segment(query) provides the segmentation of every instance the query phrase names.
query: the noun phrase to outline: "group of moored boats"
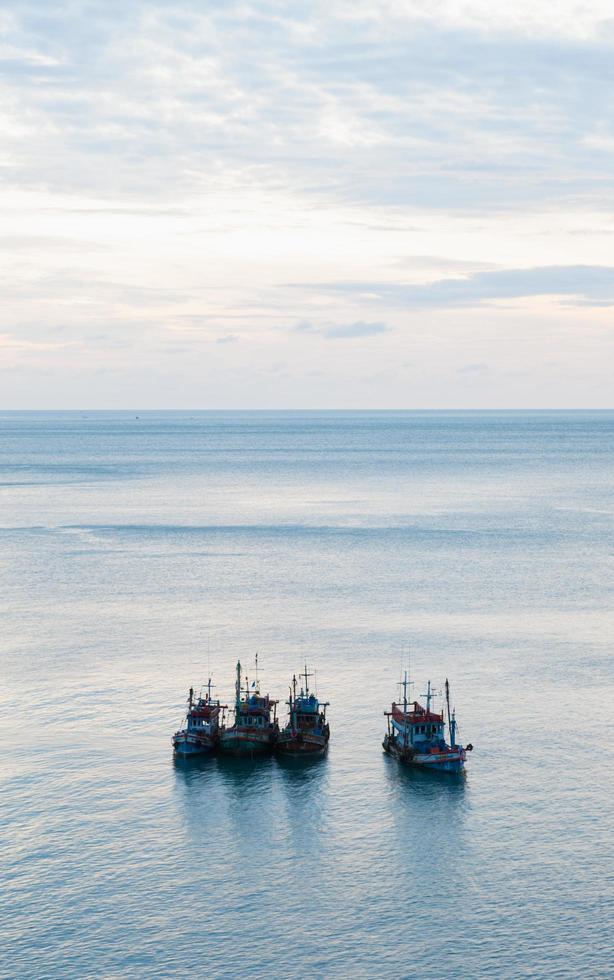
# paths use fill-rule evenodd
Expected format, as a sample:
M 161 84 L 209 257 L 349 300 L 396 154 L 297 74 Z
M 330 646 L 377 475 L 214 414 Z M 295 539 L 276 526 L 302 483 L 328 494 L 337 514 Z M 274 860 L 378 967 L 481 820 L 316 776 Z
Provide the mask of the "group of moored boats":
M 312 758 L 323 755 L 327 750 L 330 733 L 326 715 L 327 702 L 320 702 L 317 696 L 309 690 L 307 666 L 300 675 L 300 688 L 295 675 L 289 692 L 287 721 L 281 730 L 277 720 L 277 701 L 260 693 L 256 659 L 256 680 L 250 685 L 239 662 L 236 669 L 235 697 L 233 725 L 226 725 L 226 712 L 230 709 L 211 697 L 211 681 L 210 677 L 204 694 L 195 697 L 193 687 L 189 690 L 188 707 L 184 727 L 171 737 L 176 755 L 191 756 L 217 752 L 248 757 L 273 752 L 300 758 Z M 433 711 L 435 694 L 428 681 L 425 707 L 417 701 L 408 702 L 407 693 L 410 683 L 406 672 L 400 686 L 404 689 L 402 703 L 393 702 L 390 711 L 385 712 L 388 722 L 388 729 L 383 742 L 384 751 L 402 763 L 436 771 L 459 772 L 463 770 L 467 755 L 474 747 L 470 744 L 464 746 L 457 741 L 457 725 L 455 711 L 450 709 L 450 691 L 447 678 L 445 684 L 445 702 L 449 742 L 445 738 L 446 721 L 443 712 Z
M 176 754 L 184 756 L 217 752 L 241 756 L 251 756 L 274 752 L 299 757 L 312 757 L 323 754 L 327 748 L 330 734 L 326 716 L 327 703 L 320 702 L 314 693 L 309 692 L 307 666 L 301 676 L 304 680 L 297 694 L 297 677 L 293 677 L 288 700 L 288 719 L 284 728 L 280 729 L 277 719 L 277 701 L 260 692 L 257 678 L 250 686 L 239 661 L 236 670 L 235 697 L 233 725 L 227 726 L 225 713 L 229 708 L 211 697 L 211 679 L 208 680 L 207 694 L 194 698 L 194 688 L 190 688 L 185 726 L 171 737 Z

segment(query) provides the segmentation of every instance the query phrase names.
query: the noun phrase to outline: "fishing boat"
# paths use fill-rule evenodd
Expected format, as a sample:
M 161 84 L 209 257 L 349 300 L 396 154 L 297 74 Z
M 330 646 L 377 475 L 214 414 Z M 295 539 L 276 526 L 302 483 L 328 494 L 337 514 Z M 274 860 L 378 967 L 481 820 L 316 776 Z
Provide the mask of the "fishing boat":
M 401 685 L 403 689 L 403 704 L 392 703 L 391 711 L 384 713 L 388 721 L 388 730 L 383 743 L 384 751 L 403 763 L 431 770 L 451 772 L 461 772 L 464 767 L 467 752 L 474 748 L 470 743 L 465 748 L 457 742 L 457 724 L 454 711 L 450 711 L 450 690 L 447 678 L 445 684 L 445 695 L 450 743 L 446 743 L 444 715 L 430 709 L 435 696 L 429 680 L 426 695 L 426 707 L 416 701 L 408 702 L 407 690 L 410 683 L 406 671 Z
M 323 754 L 327 750 L 330 732 L 325 713 L 330 702 L 320 702 L 315 694 L 309 692 L 308 679 L 311 675 L 307 673 L 307 665 L 300 676 L 304 678 L 304 685 L 297 696 L 297 679 L 294 675 L 287 704 L 289 709 L 287 724 L 281 732 L 275 746 L 277 753 L 299 757 L 312 757 Z
M 237 755 L 251 755 L 271 752 L 277 739 L 279 732 L 276 716 L 277 701 L 270 699 L 269 695 L 260 695 L 257 676 L 257 654 L 256 657 L 256 678 L 250 689 L 248 678 L 245 678 L 245 687 L 242 686 L 242 672 L 241 663 L 237 662 L 235 691 L 234 724 L 220 735 L 219 747 L 222 752 Z
M 227 707 L 211 697 L 212 682 L 210 677 L 207 686 L 207 693 L 203 698 L 202 693 L 196 700 L 194 696 L 194 688 L 190 688 L 188 698 L 188 709 L 185 720 L 185 727 L 174 733 L 171 739 L 175 752 L 182 756 L 188 756 L 213 752 L 217 747 L 220 735 L 224 730 L 224 713 Z

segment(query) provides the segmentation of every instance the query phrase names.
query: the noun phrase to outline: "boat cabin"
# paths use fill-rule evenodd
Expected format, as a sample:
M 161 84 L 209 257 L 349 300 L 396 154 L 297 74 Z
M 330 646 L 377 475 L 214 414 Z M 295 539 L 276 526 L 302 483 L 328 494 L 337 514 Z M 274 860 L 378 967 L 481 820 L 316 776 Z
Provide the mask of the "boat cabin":
M 240 702 L 240 714 L 236 724 L 247 727 L 266 727 L 270 725 L 270 714 L 275 702 L 270 701 L 268 696 L 261 696 L 257 694 L 252 694 L 244 700 Z
M 391 715 L 393 726 L 399 731 L 408 735 L 410 744 L 415 745 L 425 742 L 438 742 L 444 738 L 444 724 L 443 715 L 427 710 L 417 702 L 413 702 L 411 711 L 404 711 L 402 707 L 393 702 Z
M 217 704 L 211 704 L 205 699 L 200 699 L 187 714 L 187 730 L 207 733 L 217 728 L 219 722 L 220 706 Z

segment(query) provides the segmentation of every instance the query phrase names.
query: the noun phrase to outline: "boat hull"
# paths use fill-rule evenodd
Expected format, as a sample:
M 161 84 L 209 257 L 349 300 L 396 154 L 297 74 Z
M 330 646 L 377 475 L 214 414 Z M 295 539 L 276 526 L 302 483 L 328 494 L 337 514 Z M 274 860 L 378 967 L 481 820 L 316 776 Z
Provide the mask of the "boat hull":
M 320 736 L 302 733 L 295 734 L 282 732 L 275 746 L 276 752 L 284 755 L 288 755 L 296 757 L 312 757 L 324 754 L 328 746 L 328 741 L 324 736 Z
M 199 755 L 210 754 L 215 751 L 217 744 L 217 739 L 211 736 L 195 735 L 184 733 L 178 733 L 172 737 L 172 742 L 175 754 L 185 757 Z
M 402 746 L 395 737 L 386 735 L 382 746 L 386 753 L 396 758 L 403 764 L 419 767 L 426 770 L 457 773 L 464 770 L 465 752 L 462 748 L 438 752 L 421 753 L 416 751 L 410 746 Z
M 275 738 L 273 732 L 268 732 L 230 729 L 220 737 L 219 746 L 220 751 L 226 754 L 251 756 L 269 753 L 273 750 Z

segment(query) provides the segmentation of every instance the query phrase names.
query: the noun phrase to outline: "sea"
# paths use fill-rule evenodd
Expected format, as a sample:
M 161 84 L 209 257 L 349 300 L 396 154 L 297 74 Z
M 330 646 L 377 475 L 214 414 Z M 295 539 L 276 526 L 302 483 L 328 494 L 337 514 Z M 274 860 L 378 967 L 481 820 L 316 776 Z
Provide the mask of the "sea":
M 0 412 L 0 977 L 15 980 L 106 978 L 417 978 L 613 978 L 614 811 L 614 671 L 614 412 L 310 412 Z M 258 653 L 260 689 L 275 698 L 283 721 L 291 676 L 307 666 L 320 699 L 328 701 L 331 738 L 328 756 L 314 763 L 173 758 L 171 735 L 181 726 L 190 685 L 198 692 L 211 676 L 216 697 L 231 705 L 237 660 L 252 678 Z M 408 770 L 381 751 L 388 711 L 404 669 L 410 672 L 412 699 L 449 682 L 463 743 L 472 742 L 464 777 Z

